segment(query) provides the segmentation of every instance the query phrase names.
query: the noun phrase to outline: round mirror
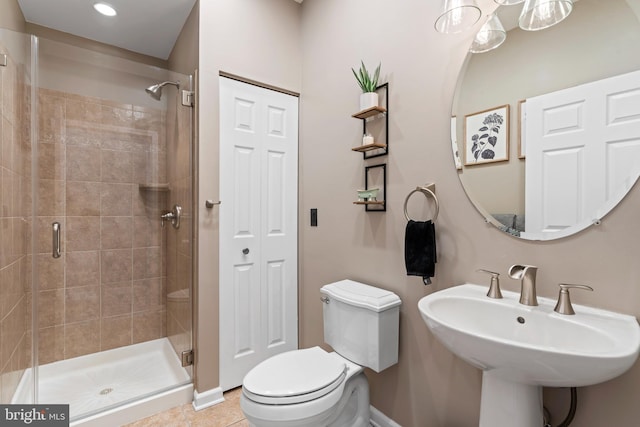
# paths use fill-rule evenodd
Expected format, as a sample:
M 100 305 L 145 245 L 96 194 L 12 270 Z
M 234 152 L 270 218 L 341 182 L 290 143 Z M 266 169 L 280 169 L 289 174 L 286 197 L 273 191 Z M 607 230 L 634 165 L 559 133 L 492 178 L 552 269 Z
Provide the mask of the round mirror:
M 524 31 L 517 26 L 522 4 L 499 7 L 495 12 L 506 32 L 506 40 L 496 48 L 482 53 L 469 53 L 459 77 L 454 99 L 451 124 L 452 148 L 460 179 L 468 196 L 486 220 L 509 234 L 531 240 L 550 240 L 571 235 L 601 220 L 627 193 L 637 180 L 640 169 L 640 29 L 640 0 L 574 0 L 573 9 L 568 17 L 552 27 L 539 31 Z

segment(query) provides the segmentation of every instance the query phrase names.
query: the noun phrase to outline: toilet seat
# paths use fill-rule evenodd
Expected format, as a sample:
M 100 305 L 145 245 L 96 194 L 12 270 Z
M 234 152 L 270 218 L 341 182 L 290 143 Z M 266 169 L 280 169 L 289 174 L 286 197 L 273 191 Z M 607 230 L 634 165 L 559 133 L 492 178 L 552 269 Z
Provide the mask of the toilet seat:
M 250 371 L 243 380 L 243 392 L 247 398 L 259 403 L 275 405 L 292 404 L 308 402 L 329 394 L 344 383 L 348 368 L 342 359 L 324 351 L 319 346 L 307 349 L 290 351 L 272 357 L 262 362 Z

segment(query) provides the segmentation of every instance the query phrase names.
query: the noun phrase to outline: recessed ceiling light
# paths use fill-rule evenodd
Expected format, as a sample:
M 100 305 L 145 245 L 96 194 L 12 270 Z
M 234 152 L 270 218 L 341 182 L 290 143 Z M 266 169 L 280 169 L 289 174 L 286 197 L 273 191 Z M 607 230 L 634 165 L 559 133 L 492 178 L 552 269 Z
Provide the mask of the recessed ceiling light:
M 95 10 L 104 15 L 109 17 L 116 16 L 117 14 L 116 10 L 111 6 L 105 3 L 99 2 L 100 3 L 95 3 L 93 6 Z

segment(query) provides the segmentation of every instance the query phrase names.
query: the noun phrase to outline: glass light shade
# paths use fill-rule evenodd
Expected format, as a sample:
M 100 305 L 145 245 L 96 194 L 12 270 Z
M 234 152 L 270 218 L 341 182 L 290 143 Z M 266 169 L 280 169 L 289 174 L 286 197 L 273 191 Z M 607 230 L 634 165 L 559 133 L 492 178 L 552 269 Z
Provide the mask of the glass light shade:
M 526 0 L 494 0 L 496 4 L 508 6 L 518 4 L 523 2 Z
M 435 28 L 439 33 L 450 34 L 459 33 L 470 28 L 480 19 L 481 13 L 480 8 L 476 5 L 475 0 L 443 0 L 443 6 L 441 15 L 437 19 L 435 23 Z
M 469 50 L 472 53 L 480 53 L 487 52 L 496 48 L 502 44 L 506 39 L 506 32 L 502 24 L 497 15 L 492 15 L 488 20 L 481 28 L 476 35 Z
M 526 0 L 521 14 L 519 20 L 519 25 L 521 29 L 531 31 L 541 30 L 552 26 L 564 20 L 572 11 L 573 4 L 572 0 Z

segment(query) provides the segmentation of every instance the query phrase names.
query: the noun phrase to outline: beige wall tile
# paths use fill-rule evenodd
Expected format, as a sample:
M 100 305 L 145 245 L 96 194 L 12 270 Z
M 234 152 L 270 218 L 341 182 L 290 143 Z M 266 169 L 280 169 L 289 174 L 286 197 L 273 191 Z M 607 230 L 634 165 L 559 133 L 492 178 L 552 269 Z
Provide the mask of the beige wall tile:
M 101 286 L 101 317 L 108 317 L 126 314 L 131 314 L 132 310 L 132 282 L 120 282 Z
M 98 352 L 100 348 L 100 320 L 91 320 L 89 321 L 65 325 L 65 359 L 67 359 L 83 355 Z
M 47 142 L 63 143 L 65 138 L 65 99 L 58 93 L 40 88 L 39 93 L 38 117 L 39 121 L 38 128 L 39 140 Z
M 14 140 L 13 139 L 13 125 L 4 115 L 0 121 L 2 129 L 0 135 L 2 137 L 1 142 L 1 147 L 0 154 L 2 161 L 0 165 L 9 169 L 15 168 L 12 157 Z
M 15 175 L 15 173 L 8 169 L 3 167 L 2 170 L 2 186 L 1 190 L 2 194 L 2 204 L 0 213 L 5 217 L 13 216 L 13 182 Z
M 101 187 L 101 202 L 100 213 L 104 216 L 132 216 L 132 196 L 133 186 L 129 184 L 103 183 Z
M 65 324 L 73 323 L 96 319 L 100 318 L 100 286 L 86 286 L 82 287 L 68 288 L 65 291 Z
M 13 308 L 0 322 L 0 342 L 2 342 L 2 346 L 0 348 L 0 360 L 7 361 L 11 358 L 12 353 L 16 350 L 21 340 L 26 332 L 26 326 L 25 322 L 26 316 L 26 298 L 21 298 L 17 304 Z
M 133 311 L 136 312 L 152 310 L 156 310 L 164 308 L 165 302 L 165 295 L 161 278 L 152 278 L 154 279 L 136 280 L 133 281 Z
M 132 317 L 129 313 L 128 315 L 104 318 L 101 321 L 101 334 L 102 338 L 101 343 L 101 350 L 107 350 L 132 344 Z
M 162 260 L 161 255 L 161 249 L 158 247 L 153 247 L 149 248 L 137 248 L 133 249 L 133 280 L 142 279 L 160 277 L 161 273 L 161 264 Z
M 21 257 L 26 255 L 27 245 L 27 238 L 30 234 L 30 231 L 27 227 L 27 222 L 24 218 L 20 217 L 16 217 L 12 219 L 13 239 L 12 250 L 12 254 L 17 258 Z
M 133 234 L 133 221 L 132 217 L 107 217 L 103 216 L 101 219 L 101 249 L 119 249 L 132 248 Z
M 95 147 L 89 146 L 78 146 L 68 145 L 66 151 L 66 179 L 72 181 L 89 181 L 96 182 L 101 181 L 101 157 L 100 159 L 101 150 Z
M 132 249 L 123 249 L 121 250 L 109 250 L 101 251 L 101 283 L 104 284 L 128 281 L 132 280 L 132 272 L 133 268 L 132 259 Z
M 97 182 L 68 181 L 66 184 L 66 215 L 71 216 L 96 216 L 100 215 L 101 190 L 101 184 Z
M 165 336 L 165 312 L 162 310 L 155 310 L 157 311 L 152 311 L 136 313 L 133 314 L 133 328 L 132 330 L 133 334 L 132 338 L 134 343 L 138 343 L 160 338 Z
M 134 228 L 133 232 L 134 236 L 133 242 L 133 246 L 137 248 L 157 246 L 160 246 L 162 242 L 162 230 L 159 215 L 158 217 L 134 216 Z
M 88 126 L 76 123 L 67 123 L 66 130 L 66 143 L 67 147 L 74 146 L 89 146 L 99 148 L 103 146 L 104 133 L 102 129 L 94 126 Z
M 39 328 L 43 328 L 55 326 L 63 324 L 65 316 L 64 311 L 65 307 L 64 306 L 65 300 L 64 293 L 64 289 L 57 289 L 53 290 L 39 291 L 37 304 L 38 310 L 38 320 Z
M 64 207 L 65 199 L 65 188 L 64 181 L 56 180 L 40 179 L 38 186 L 38 216 L 53 216 L 64 215 L 65 211 Z
M 60 180 L 65 178 L 65 163 L 66 159 L 65 150 L 65 145 L 53 143 L 43 143 L 38 144 L 38 173 L 40 179 L 47 179 Z
M 65 267 L 66 277 L 66 288 L 89 286 L 96 286 L 100 284 L 101 274 L 101 253 L 97 251 L 83 251 L 81 252 L 66 252 L 66 259 Z
M 84 216 L 78 217 L 69 215 L 66 219 L 66 233 L 63 229 L 63 236 L 65 236 L 66 243 L 65 247 L 67 251 L 81 251 L 96 250 L 100 249 L 101 244 L 100 235 L 100 217 L 94 216 Z
M 64 286 L 64 271 L 66 254 L 57 259 L 53 258 L 50 253 L 36 255 L 38 278 L 38 290 L 49 290 L 63 288 Z
M 128 151 L 106 150 L 101 150 L 101 159 L 103 176 L 102 179 L 103 182 L 133 183 L 133 158 L 132 153 Z
M 39 342 L 38 355 L 38 361 L 40 364 L 44 364 L 53 362 L 64 359 L 64 326 L 60 325 L 57 326 L 39 329 L 38 342 Z
M 102 123 L 113 126 L 117 126 L 125 128 L 129 128 L 132 127 L 133 121 L 133 111 L 129 108 L 120 108 L 107 105 L 102 105 Z
M 78 122 L 99 124 L 102 120 L 102 108 L 97 99 L 92 99 L 88 97 L 70 97 L 65 94 L 66 100 L 66 120 L 78 121 Z
M 10 264 L 10 258 L 12 243 L 13 236 L 12 235 L 11 218 L 4 218 L 0 217 L 0 230 L 2 233 L 3 238 L 0 241 L 0 268 L 5 267 Z

